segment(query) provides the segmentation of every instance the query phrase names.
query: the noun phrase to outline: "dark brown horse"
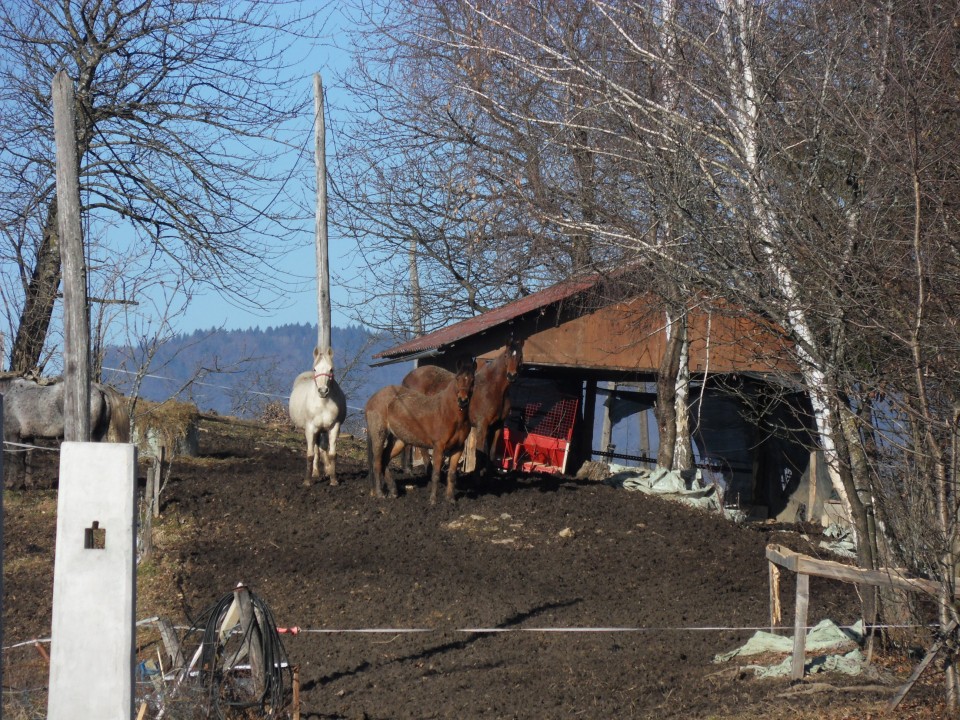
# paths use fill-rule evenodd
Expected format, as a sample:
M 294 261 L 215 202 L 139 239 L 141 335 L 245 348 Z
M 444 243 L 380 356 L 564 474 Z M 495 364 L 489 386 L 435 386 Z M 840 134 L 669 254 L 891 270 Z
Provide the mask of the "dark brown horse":
M 523 341 L 511 338 L 500 354 L 493 360 L 484 364 L 476 373 L 476 382 L 469 409 L 470 422 L 475 432 L 477 452 L 482 458 L 481 468 L 485 470 L 490 464 L 504 421 L 510 412 L 509 387 L 517 378 L 523 362 Z M 454 375 L 449 371 L 436 366 L 422 366 L 411 371 L 402 381 L 402 386 L 430 395 L 441 391 L 452 382 Z
M 459 364 L 454 380 L 438 393 L 427 395 L 405 387 L 393 385 L 382 388 L 369 399 L 365 408 L 368 438 L 368 454 L 373 485 L 372 494 L 376 497 L 384 497 L 383 482 L 387 483 L 390 497 L 397 497 L 396 484 L 389 467 L 390 461 L 407 446 L 432 449 L 434 459 L 431 485 L 430 504 L 436 504 L 439 480 L 443 458 L 450 457 L 447 478 L 446 501 L 454 502 L 457 467 L 470 427 L 468 408 L 474 387 L 475 362 Z

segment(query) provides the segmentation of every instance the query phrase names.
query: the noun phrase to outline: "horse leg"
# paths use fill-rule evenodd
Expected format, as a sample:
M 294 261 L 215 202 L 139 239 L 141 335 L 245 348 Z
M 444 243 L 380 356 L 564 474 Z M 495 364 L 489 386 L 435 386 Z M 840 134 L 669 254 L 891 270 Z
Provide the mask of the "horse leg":
M 475 448 L 475 468 L 480 477 L 485 477 L 491 462 L 489 451 L 489 424 L 482 422 L 474 427 L 476 447 Z
M 375 482 L 375 493 L 376 497 L 381 498 L 385 497 L 384 492 L 384 482 L 389 474 L 389 436 L 382 434 L 377 440 L 376 449 Z
M 327 432 L 327 451 L 325 457 L 325 465 L 327 473 L 330 479 L 330 485 L 335 486 L 339 485 L 336 473 L 336 449 L 340 428 L 340 423 L 335 423 Z
M 383 484 L 385 479 L 392 497 L 397 497 L 396 485 L 391 473 L 389 465 L 395 440 L 387 430 L 372 422 L 368 419 L 368 456 L 372 462 L 373 487 L 372 491 L 373 497 L 384 498 Z
M 447 485 L 446 489 L 445 500 L 450 503 L 455 503 L 455 489 L 459 462 L 463 451 L 461 450 L 451 454 L 449 461 L 449 465 L 447 473 Z
M 424 475 L 428 478 L 432 476 L 433 460 L 431 451 L 424 448 L 414 449 L 414 453 L 419 453 L 420 460 L 424 471 Z
M 438 457 L 442 459 L 442 455 L 438 455 L 438 448 L 435 447 L 433 454 L 434 455 L 431 472 L 431 487 L 429 501 L 430 505 L 434 505 L 436 504 L 441 462 L 437 461 Z
M 493 469 L 497 469 L 498 467 L 496 460 L 497 450 L 500 444 L 503 433 L 503 423 L 501 422 L 496 424 L 490 436 L 489 449 L 490 464 Z
M 28 484 L 26 450 L 22 449 L 17 449 L 12 452 L 6 453 L 5 451 L 6 458 L 9 462 L 4 462 L 5 482 L 5 488 L 15 490 L 26 489 Z
M 316 454 L 317 450 L 316 443 L 316 436 L 312 426 L 308 423 L 305 430 L 306 448 L 306 468 L 303 483 L 304 487 L 311 487 L 311 474 L 316 475 Z
M 402 453 L 407 446 L 404 442 L 394 437 L 388 450 L 385 454 L 385 476 L 389 491 L 389 495 L 392 499 L 398 497 L 398 491 L 396 483 L 390 464 L 393 459 Z
M 368 416 L 368 432 L 367 436 L 368 462 L 370 467 L 371 491 L 371 496 L 379 498 L 383 498 L 382 483 L 383 459 L 383 450 L 380 435 L 375 425 Z
M 323 452 L 325 452 L 321 439 L 322 432 L 319 428 L 315 431 L 314 438 L 314 449 L 312 469 L 312 478 L 322 478 L 322 469 L 325 463 Z

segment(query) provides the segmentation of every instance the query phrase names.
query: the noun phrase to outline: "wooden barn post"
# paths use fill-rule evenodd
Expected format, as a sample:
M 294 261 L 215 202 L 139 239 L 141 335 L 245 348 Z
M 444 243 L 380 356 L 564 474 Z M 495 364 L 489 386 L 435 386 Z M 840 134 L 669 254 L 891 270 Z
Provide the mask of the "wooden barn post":
M 86 442 L 90 440 L 89 398 L 89 336 L 83 243 L 80 215 L 79 166 L 76 146 L 74 89 L 72 80 L 63 70 L 55 75 L 53 85 L 54 125 L 56 149 L 56 175 L 58 230 L 60 235 L 63 271 L 64 355 L 65 394 L 64 399 L 64 440 Z
M 319 72 L 314 77 L 315 113 L 315 153 L 317 196 L 316 221 L 316 245 L 318 316 L 318 347 L 322 352 L 331 348 L 331 320 L 327 225 L 327 198 L 325 152 L 325 130 L 322 80 Z

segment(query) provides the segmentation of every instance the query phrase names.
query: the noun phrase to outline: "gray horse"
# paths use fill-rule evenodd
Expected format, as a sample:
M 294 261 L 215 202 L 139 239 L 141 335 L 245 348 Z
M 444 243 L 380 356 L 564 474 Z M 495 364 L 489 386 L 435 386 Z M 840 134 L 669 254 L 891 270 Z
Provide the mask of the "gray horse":
M 64 383 L 60 381 L 44 385 L 22 377 L 0 378 L 0 392 L 3 396 L 3 440 L 8 443 L 30 443 L 37 439 L 57 440 L 64 438 Z M 129 442 L 130 434 L 129 410 L 126 399 L 114 388 L 94 382 L 90 388 L 90 428 L 92 441 Z M 25 454 L 21 454 L 21 464 L 25 475 L 27 459 Z

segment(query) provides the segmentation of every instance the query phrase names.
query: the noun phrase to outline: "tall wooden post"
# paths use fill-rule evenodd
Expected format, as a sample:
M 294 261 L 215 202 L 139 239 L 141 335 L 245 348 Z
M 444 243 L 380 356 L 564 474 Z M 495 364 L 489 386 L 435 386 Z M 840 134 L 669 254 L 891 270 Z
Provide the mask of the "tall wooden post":
M 318 348 L 323 352 L 331 347 L 331 321 L 329 269 L 328 260 L 326 169 L 325 158 L 325 129 L 322 80 L 320 74 L 316 73 L 314 77 L 315 111 L 315 153 L 317 196 L 316 223 L 316 245 L 318 316 Z
M 651 457 L 651 447 L 649 425 L 649 410 L 645 408 L 638 413 L 639 419 L 639 453 L 642 457 L 647 458 Z M 645 382 L 643 385 L 644 393 L 647 389 Z
M 616 399 L 617 383 L 614 381 L 608 383 L 608 393 L 605 401 L 602 422 L 600 446 L 600 450 L 606 452 L 611 451 L 612 434 L 613 424 L 611 416 L 612 409 Z M 613 458 L 603 455 L 608 463 L 613 462 Z
M 58 214 L 58 230 L 60 235 L 63 271 L 64 359 L 65 391 L 64 402 L 65 440 L 87 442 L 90 438 L 89 400 L 89 335 L 83 242 L 80 215 L 79 168 L 76 145 L 74 89 L 72 79 L 61 70 L 54 77 L 53 86 L 54 124 L 56 148 L 56 179 Z

